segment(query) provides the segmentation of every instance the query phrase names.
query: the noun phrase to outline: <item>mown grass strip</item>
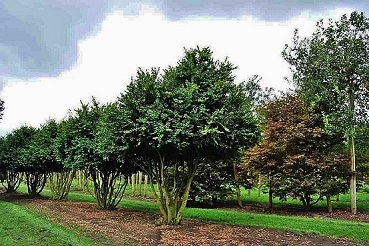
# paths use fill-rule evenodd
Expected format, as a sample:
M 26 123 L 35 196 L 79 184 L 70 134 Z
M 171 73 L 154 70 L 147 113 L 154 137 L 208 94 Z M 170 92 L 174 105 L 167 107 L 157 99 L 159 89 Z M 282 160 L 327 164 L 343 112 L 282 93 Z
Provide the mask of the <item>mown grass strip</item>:
M 43 217 L 33 213 L 28 209 L 20 205 L 0 200 L 0 216 L 1 220 L 0 227 L 0 231 L 1 245 L 15 245 L 19 246 L 26 245 L 81 245 L 83 246 L 96 245 L 94 242 L 72 230 L 67 229 L 61 226 L 55 224 Z
M 339 237 L 353 238 L 354 239 L 369 241 L 369 236 L 367 232 L 369 231 L 369 224 L 367 223 L 354 222 L 350 221 L 316 218 L 306 218 L 298 216 L 285 216 L 269 214 L 261 214 L 232 211 L 192 208 L 188 208 L 185 212 L 185 216 L 187 217 L 199 219 L 205 221 L 221 222 L 235 225 L 254 226 L 278 229 L 283 229 L 297 232 Z
M 258 190 L 255 188 L 251 190 L 250 195 L 248 195 L 249 190 L 241 189 L 242 200 L 247 203 L 255 203 L 268 204 L 268 198 L 269 200 L 268 194 L 262 193 L 258 197 Z M 332 201 L 333 209 L 337 208 L 350 210 L 351 203 L 349 194 L 341 194 L 338 200 L 336 200 L 336 197 L 332 197 Z M 358 211 L 369 212 L 369 193 L 365 192 L 357 192 L 357 205 Z M 298 200 L 287 199 L 287 201 L 282 201 L 277 198 L 273 198 L 273 205 L 276 207 L 294 206 L 302 208 L 302 203 Z M 314 207 L 319 207 L 323 209 L 327 207 L 326 202 L 327 201 L 323 200 L 314 205 Z M 235 196 L 228 199 L 232 201 L 236 204 L 237 199 Z

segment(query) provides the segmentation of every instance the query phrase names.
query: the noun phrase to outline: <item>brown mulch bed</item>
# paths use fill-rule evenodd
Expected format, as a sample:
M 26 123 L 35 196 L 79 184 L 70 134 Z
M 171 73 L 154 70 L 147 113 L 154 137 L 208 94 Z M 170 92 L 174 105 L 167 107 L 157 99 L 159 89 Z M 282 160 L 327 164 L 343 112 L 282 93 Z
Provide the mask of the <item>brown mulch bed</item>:
M 133 211 L 121 209 L 114 211 L 107 211 L 97 210 L 95 204 L 80 202 L 66 201 L 68 202 L 54 201 L 43 198 L 38 198 L 32 199 L 24 195 L 15 195 L 6 197 L 6 194 L 0 194 L 0 198 L 16 202 L 22 203 L 32 210 L 47 216 L 50 220 L 68 227 L 78 228 L 82 228 L 85 233 L 101 244 L 106 245 L 174 245 L 183 246 L 187 245 L 191 246 L 216 245 L 246 245 L 250 246 L 257 245 L 346 245 L 357 245 L 357 243 L 346 239 L 339 239 L 307 234 L 301 234 L 280 230 L 267 229 L 252 227 L 224 225 L 226 224 L 207 223 L 196 220 L 185 219 L 181 225 L 176 227 L 172 226 L 155 226 L 154 221 L 158 219 L 159 215 L 152 213 Z

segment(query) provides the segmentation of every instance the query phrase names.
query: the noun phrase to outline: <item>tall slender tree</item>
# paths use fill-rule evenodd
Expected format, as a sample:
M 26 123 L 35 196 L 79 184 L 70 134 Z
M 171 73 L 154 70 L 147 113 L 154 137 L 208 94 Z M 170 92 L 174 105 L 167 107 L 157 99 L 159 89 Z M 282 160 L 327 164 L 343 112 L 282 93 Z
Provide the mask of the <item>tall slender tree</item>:
M 369 20 L 363 13 L 353 12 L 349 16 L 344 15 L 337 21 L 330 20 L 326 23 L 322 20 L 317 23 L 316 30 L 310 37 L 300 38 L 297 29 L 294 34 L 292 45 L 287 45 L 282 53 L 283 57 L 290 65 L 293 76 L 293 82 L 296 86 L 298 91 L 315 111 L 320 112 L 324 119 L 326 131 L 337 131 L 344 132 L 347 138 L 351 159 L 351 180 L 350 184 L 351 202 L 351 210 L 353 214 L 357 214 L 356 199 L 356 172 L 355 149 L 355 134 L 357 126 L 361 123 L 368 121 L 369 103 Z

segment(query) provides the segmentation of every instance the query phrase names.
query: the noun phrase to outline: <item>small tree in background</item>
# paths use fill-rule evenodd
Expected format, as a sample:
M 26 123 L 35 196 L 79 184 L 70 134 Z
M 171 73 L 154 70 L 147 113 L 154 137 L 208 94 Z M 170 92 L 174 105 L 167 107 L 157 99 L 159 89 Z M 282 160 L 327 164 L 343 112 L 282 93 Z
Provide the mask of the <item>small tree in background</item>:
M 329 196 L 338 194 L 347 190 L 348 186 L 347 180 L 348 170 L 345 165 L 348 160 L 342 148 L 344 141 L 343 135 L 333 135 L 327 134 L 322 130 L 323 122 L 320 116 L 313 113 L 304 107 L 304 103 L 298 98 L 293 96 L 287 95 L 282 98 L 269 103 L 262 109 L 265 119 L 263 127 L 263 140 L 246 154 L 246 168 L 250 167 L 259 172 L 269 177 L 270 199 L 270 204 L 272 196 L 276 196 L 283 200 L 289 197 L 300 200 L 307 209 L 325 196 Z M 317 199 L 313 202 L 313 195 L 319 195 Z
M 223 161 L 219 161 L 214 163 L 200 163 L 197 171 L 193 180 L 189 196 L 192 201 L 211 205 L 215 205 L 218 200 L 226 197 L 233 194 L 233 190 L 235 186 L 234 176 L 232 163 Z
M 31 146 L 32 142 L 36 134 L 39 130 L 35 128 L 28 126 L 22 126 L 19 128 L 15 129 L 12 133 L 8 135 L 11 147 L 14 151 L 15 156 L 15 170 L 18 172 L 22 172 L 25 174 L 27 186 L 29 195 L 34 196 L 39 195 L 45 185 L 47 177 L 47 173 L 46 168 L 43 164 L 38 162 L 39 160 L 33 155 L 34 147 L 35 146 Z
M 56 136 L 53 142 L 53 149 L 55 157 L 57 161 L 58 165 L 54 166 L 53 175 L 51 178 L 51 189 L 53 193 L 53 197 L 56 199 L 65 199 L 67 196 L 71 187 L 72 182 L 77 170 L 73 164 L 74 160 L 73 156 L 73 152 L 70 152 L 76 135 L 77 128 L 76 119 L 69 115 L 68 116 L 59 123 L 58 123 Z
M 0 180 L 2 184 L 6 191 L 6 192 L 10 193 L 15 192 L 18 188 L 21 182 L 21 173 L 16 170 L 16 150 L 10 146 L 15 146 L 10 142 L 13 140 L 8 134 L 8 136 L 0 138 L 0 176 L 1 174 Z
M 21 154 L 22 163 L 21 166 L 22 171 L 25 173 L 28 190 L 29 195 L 36 196 L 40 194 L 45 186 L 47 180 L 48 174 L 47 163 L 42 160 L 43 153 L 41 152 L 46 151 L 40 147 L 41 138 L 42 134 L 41 129 L 34 129 L 32 137 L 26 147 L 22 149 Z
M 93 182 L 94 186 L 93 196 L 97 199 L 99 209 L 115 209 L 118 204 L 121 200 L 128 182 L 128 175 L 132 173 L 131 163 L 126 162 L 122 153 L 116 146 L 114 141 L 115 135 L 113 135 L 117 129 L 110 128 L 114 122 L 122 118 L 114 118 L 117 114 L 116 109 L 113 105 L 105 105 L 101 106 L 94 98 L 90 104 L 81 104 L 80 108 L 76 109 L 76 115 L 70 119 L 70 124 L 74 124 L 68 129 L 73 129 L 73 138 L 70 145 L 66 151 L 66 165 L 73 169 L 85 170 L 87 174 Z
M 37 132 L 34 137 L 30 145 L 30 153 L 37 164 L 41 166 L 46 169 L 50 183 L 50 187 L 52 194 L 53 199 L 61 200 L 65 200 L 67 198 L 74 175 L 75 172 L 67 168 L 65 168 L 61 160 L 58 159 L 56 154 L 55 147 L 55 141 L 57 137 L 58 131 L 60 132 L 58 123 L 54 120 L 48 120 L 46 123 L 42 124 Z

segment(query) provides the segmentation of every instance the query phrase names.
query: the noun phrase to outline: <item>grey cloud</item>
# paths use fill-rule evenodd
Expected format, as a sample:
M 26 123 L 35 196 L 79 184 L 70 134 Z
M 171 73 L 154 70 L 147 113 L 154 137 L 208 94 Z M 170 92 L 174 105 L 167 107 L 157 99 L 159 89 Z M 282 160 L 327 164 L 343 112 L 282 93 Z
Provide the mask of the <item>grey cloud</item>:
M 171 20 L 178 20 L 189 17 L 203 15 L 227 18 L 235 18 L 241 15 L 252 15 L 262 20 L 270 21 L 275 20 L 286 20 L 292 16 L 300 13 L 305 10 L 319 11 L 330 8 L 339 7 L 349 7 L 359 10 L 368 10 L 367 0 L 344 0 L 340 1 L 330 0 L 323 1 L 299 0 L 256 0 L 250 1 L 238 0 L 135 0 L 12 0 L 0 0 L 0 77 L 26 77 L 55 76 L 73 66 L 77 59 L 77 45 L 78 41 L 93 33 L 97 28 L 107 13 L 113 9 L 123 9 L 125 14 L 136 15 L 142 3 L 149 3 L 154 5 L 158 8 Z
M 211 1 L 205 0 L 164 0 L 156 2 L 170 19 L 182 19 L 190 16 L 205 15 L 227 18 L 234 18 L 243 15 L 252 15 L 262 20 L 269 21 L 277 21 L 286 20 L 305 11 L 320 11 L 332 8 L 341 7 L 348 7 L 363 11 L 369 10 L 369 5 L 368 0 L 324 0 L 320 1 L 314 0 L 253 0 L 249 1 L 245 0 L 215 0 Z
M 12 77 L 26 77 L 53 76 L 58 74 L 73 65 L 77 57 L 77 42 L 93 31 L 98 24 L 104 17 L 109 7 L 104 1 L 76 0 L 3 0 L 0 3 L 0 75 Z

